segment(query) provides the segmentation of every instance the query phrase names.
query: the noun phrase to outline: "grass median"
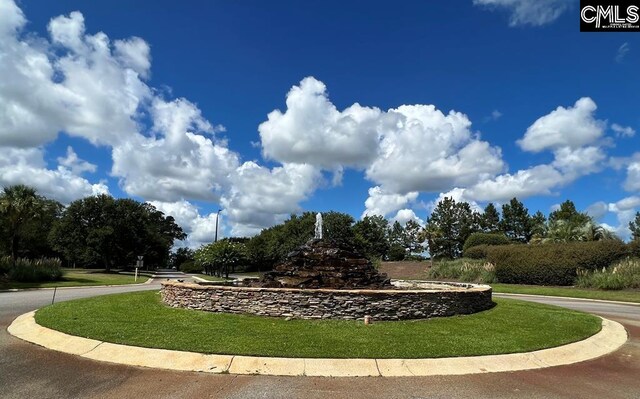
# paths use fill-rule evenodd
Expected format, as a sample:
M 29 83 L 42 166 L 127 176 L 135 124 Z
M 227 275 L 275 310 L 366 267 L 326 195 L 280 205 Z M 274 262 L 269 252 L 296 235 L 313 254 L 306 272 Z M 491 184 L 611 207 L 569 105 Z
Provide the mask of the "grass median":
M 292 320 L 244 315 L 221 314 L 166 307 L 162 302 L 158 292 L 140 292 L 97 297 L 60 303 L 43 308 L 36 313 L 36 321 L 41 325 L 70 334 L 119 344 L 207 353 L 288 357 L 331 358 L 428 358 L 481 355 L 522 352 L 557 346 L 583 339 L 598 332 L 601 327 L 600 319 L 591 315 L 556 307 L 508 299 L 496 299 L 496 306 L 490 310 L 471 315 L 410 321 L 378 322 L 365 326 L 362 322 L 331 320 Z
M 57 281 L 37 282 L 12 282 L 0 283 L 0 289 L 15 289 L 38 288 L 68 287 L 77 286 L 123 285 L 128 284 L 143 283 L 147 281 L 149 277 L 139 276 L 136 282 L 134 275 L 127 275 L 115 273 L 106 273 L 102 270 L 70 269 L 64 269 L 62 279 Z

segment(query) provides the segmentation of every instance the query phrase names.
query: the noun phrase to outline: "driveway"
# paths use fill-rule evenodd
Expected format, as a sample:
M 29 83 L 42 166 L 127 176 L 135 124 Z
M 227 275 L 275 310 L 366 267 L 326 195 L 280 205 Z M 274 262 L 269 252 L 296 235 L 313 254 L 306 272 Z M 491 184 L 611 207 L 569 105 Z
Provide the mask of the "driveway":
M 630 340 L 617 352 L 601 358 L 573 365 L 531 371 L 459 376 L 393 378 L 332 378 L 226 375 L 165 371 L 101 363 L 44 349 L 10 336 L 5 329 L 18 315 L 51 303 L 53 290 L 0 292 L 0 397 L 7 398 L 283 398 L 443 398 L 640 398 L 640 306 L 542 297 L 519 297 L 522 299 L 568 307 L 601 315 L 622 323 L 630 333 Z M 94 288 L 59 289 L 56 294 L 56 302 L 90 296 L 153 289 L 159 289 L 158 282 L 147 285 Z M 172 326 L 167 326 L 167 334 L 171 333 Z

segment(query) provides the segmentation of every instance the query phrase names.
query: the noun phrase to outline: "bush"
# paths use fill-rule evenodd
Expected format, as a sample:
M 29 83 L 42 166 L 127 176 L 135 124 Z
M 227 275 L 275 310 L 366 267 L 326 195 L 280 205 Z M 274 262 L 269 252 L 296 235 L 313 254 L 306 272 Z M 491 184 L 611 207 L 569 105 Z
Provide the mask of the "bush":
M 629 256 L 633 257 L 640 258 L 640 239 L 637 239 L 630 241 L 627 245 L 628 252 Z
M 202 273 L 203 269 L 203 267 L 199 265 L 197 265 L 195 261 L 191 260 L 192 261 L 187 261 L 182 263 L 177 269 L 185 273 Z
M 35 260 L 20 258 L 16 260 L 15 265 L 11 265 L 11 257 L 5 257 L 0 263 L 4 263 L 8 261 L 10 265 L 8 273 L 9 279 L 18 282 L 31 282 L 54 281 L 59 280 L 62 276 L 61 262 L 59 259 L 49 258 L 43 258 Z
M 404 247 L 402 245 L 398 244 L 392 244 L 388 253 L 388 260 L 391 261 L 401 261 L 405 259 L 406 255 L 406 251 Z
M 537 245 L 525 245 L 493 246 L 487 248 L 487 260 L 496 266 L 496 278 L 498 282 L 516 284 L 553 285 L 571 285 L 575 282 L 578 269 L 589 271 L 605 268 L 626 255 L 627 249 L 624 243 L 618 240 L 604 240 L 591 242 L 552 243 Z
M 427 275 L 429 279 L 448 280 L 454 280 L 464 282 L 470 282 L 489 283 L 494 282 L 494 268 L 492 264 L 482 261 L 464 258 L 455 260 L 435 262 L 432 267 L 428 270 Z
M 463 256 L 466 258 L 475 259 L 485 259 L 487 256 L 487 251 L 488 245 L 484 244 L 483 245 L 479 245 L 470 247 L 464 250 Z
M 511 243 L 509 239 L 503 234 L 489 233 L 483 233 L 477 232 L 470 235 L 464 243 L 463 247 L 463 251 L 465 251 L 469 248 L 474 247 L 480 245 L 485 245 L 489 246 L 494 245 L 506 245 Z
M 626 258 L 603 270 L 595 270 L 591 272 L 587 271 L 579 270 L 576 285 L 585 288 L 595 288 L 605 290 L 618 290 L 628 288 L 640 288 L 640 259 L 636 258 Z

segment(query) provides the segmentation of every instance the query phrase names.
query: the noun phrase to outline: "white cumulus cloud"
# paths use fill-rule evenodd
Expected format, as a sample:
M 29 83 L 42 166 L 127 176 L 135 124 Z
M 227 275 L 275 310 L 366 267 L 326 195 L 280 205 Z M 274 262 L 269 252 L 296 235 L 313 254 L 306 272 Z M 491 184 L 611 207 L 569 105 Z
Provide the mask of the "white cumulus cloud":
M 510 14 L 509 23 L 510 26 L 520 26 L 524 25 L 537 26 L 545 25 L 553 22 L 559 18 L 564 12 L 570 8 L 572 4 L 572 0 L 473 0 L 474 4 L 492 8 L 507 10 Z

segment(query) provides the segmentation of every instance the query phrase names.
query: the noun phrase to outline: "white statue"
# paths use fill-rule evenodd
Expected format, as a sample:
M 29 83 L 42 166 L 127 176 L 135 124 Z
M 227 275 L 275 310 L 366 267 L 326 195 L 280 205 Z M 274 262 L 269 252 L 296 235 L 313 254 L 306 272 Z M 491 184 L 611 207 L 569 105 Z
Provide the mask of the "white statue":
M 321 213 L 317 213 L 316 217 L 315 228 L 315 239 L 322 239 L 323 237 L 322 217 Z

